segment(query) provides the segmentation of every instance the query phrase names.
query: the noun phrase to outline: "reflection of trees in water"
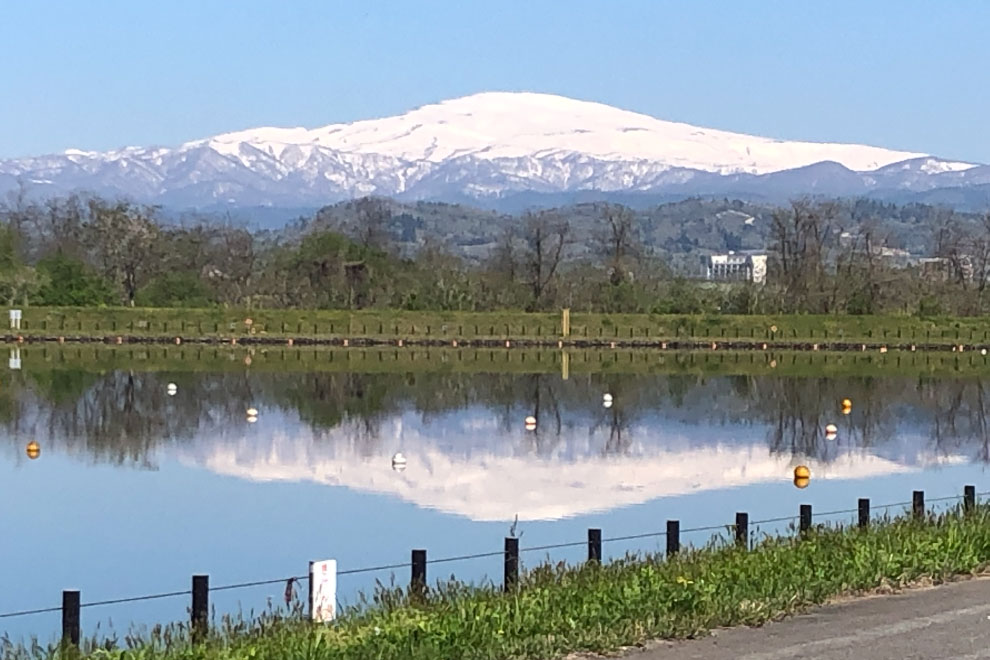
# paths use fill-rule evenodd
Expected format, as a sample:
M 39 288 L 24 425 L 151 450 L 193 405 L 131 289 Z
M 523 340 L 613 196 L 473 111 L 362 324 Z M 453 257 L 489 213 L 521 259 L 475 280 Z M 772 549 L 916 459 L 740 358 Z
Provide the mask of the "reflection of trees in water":
M 930 444 L 903 450 L 938 456 L 967 453 L 977 460 L 990 461 L 990 389 L 982 379 L 738 376 L 575 374 L 567 382 L 552 374 L 384 373 L 180 373 L 51 369 L 12 375 L 10 385 L 0 390 L 0 422 L 11 438 L 38 437 L 105 462 L 150 465 L 155 448 L 172 443 L 182 443 L 243 422 L 248 406 L 278 408 L 315 429 L 346 429 L 333 437 L 363 455 L 374 455 L 382 449 L 382 423 L 403 412 L 415 411 L 427 421 L 465 408 L 480 408 L 490 413 L 508 437 L 517 437 L 525 415 L 533 414 L 540 420 L 536 431 L 522 435 L 519 451 L 549 457 L 568 442 L 587 438 L 604 455 L 629 453 L 644 419 L 688 425 L 695 423 L 766 426 L 770 451 L 828 461 L 851 446 L 869 448 L 890 443 L 904 427 L 929 436 Z M 823 427 L 830 422 L 840 427 L 837 440 L 825 440 Z M 853 400 L 853 414 L 842 416 L 839 402 L 845 397 Z M 178 383 L 178 395 L 170 397 L 165 394 L 167 382 Z M 602 407 L 602 395 L 607 392 L 614 396 L 612 408 Z M 664 429 L 652 427 L 651 439 Z

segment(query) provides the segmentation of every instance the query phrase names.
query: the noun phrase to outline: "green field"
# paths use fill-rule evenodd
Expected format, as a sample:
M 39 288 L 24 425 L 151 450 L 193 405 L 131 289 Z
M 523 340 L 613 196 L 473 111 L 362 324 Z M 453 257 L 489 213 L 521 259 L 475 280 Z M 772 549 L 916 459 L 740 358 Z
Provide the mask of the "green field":
M 117 336 L 160 338 L 249 338 L 434 340 L 438 341 L 492 339 L 555 341 L 562 338 L 560 313 L 484 312 L 443 312 L 292 310 L 170 309 L 122 308 L 55 308 L 35 307 L 25 308 L 20 334 L 26 336 L 111 338 Z M 569 339 L 576 341 L 755 340 L 816 343 L 861 341 L 875 343 L 981 344 L 990 342 L 990 318 L 923 318 L 903 316 L 831 316 L 813 315 L 749 316 L 616 315 L 572 313 Z
M 752 550 L 718 538 L 702 549 L 686 549 L 671 558 L 658 553 L 602 564 L 592 561 L 576 566 L 541 564 L 524 571 L 517 585 L 504 592 L 500 585 L 474 586 L 448 581 L 421 590 L 381 587 L 365 604 L 346 609 L 331 626 L 312 625 L 304 620 L 299 602 L 291 613 L 273 612 L 251 621 L 226 618 L 215 623 L 203 642 L 190 643 L 188 626 L 173 625 L 115 643 L 86 639 L 81 649 L 7 644 L 0 649 L 9 660 L 44 658 L 237 659 L 447 660 L 465 658 L 553 660 L 575 652 L 608 652 L 656 638 L 692 638 L 717 627 L 759 624 L 809 608 L 837 596 L 925 580 L 938 582 L 984 570 L 990 560 L 990 508 L 979 504 L 969 513 L 959 507 L 937 516 L 874 521 L 868 529 L 821 525 L 797 536 L 755 538 Z

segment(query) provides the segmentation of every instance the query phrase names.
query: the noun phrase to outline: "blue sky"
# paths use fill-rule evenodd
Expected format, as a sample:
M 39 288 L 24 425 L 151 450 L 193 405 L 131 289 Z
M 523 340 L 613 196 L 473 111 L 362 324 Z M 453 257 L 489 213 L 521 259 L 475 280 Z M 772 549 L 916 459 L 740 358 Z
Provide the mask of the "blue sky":
M 227 131 L 263 125 L 313 126 L 398 113 L 431 102 L 488 90 L 540 91 L 602 102 L 666 119 L 781 138 L 859 142 L 990 163 L 990 92 L 989 3 L 976 1 L 932 2 L 704 2 L 543 0 L 474 2 L 420 0 L 355 2 L 172 0 L 165 2 L 37 0 L 5 3 L 0 28 L 0 158 L 45 153 L 69 148 L 104 149 L 128 145 L 172 144 Z

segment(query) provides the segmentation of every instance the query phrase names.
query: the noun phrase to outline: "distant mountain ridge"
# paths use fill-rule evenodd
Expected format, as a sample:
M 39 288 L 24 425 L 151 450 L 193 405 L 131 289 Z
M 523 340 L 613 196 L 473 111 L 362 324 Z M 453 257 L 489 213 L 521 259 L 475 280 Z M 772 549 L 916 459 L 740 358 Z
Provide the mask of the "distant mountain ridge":
M 518 194 L 633 193 L 672 196 L 732 196 L 770 201 L 807 193 L 897 200 L 942 190 L 990 189 L 990 166 L 946 160 L 926 154 L 859 145 L 776 140 L 670 122 L 601 104 L 545 94 L 506 92 L 488 92 L 425 106 L 401 115 L 316 128 L 261 128 L 223 134 L 173 147 L 132 147 L 100 153 L 71 149 L 61 154 L 0 161 L 0 193 L 23 184 L 39 194 L 59 194 L 82 190 L 178 207 L 231 206 L 308 206 L 373 194 L 408 200 L 476 201 L 489 205 Z

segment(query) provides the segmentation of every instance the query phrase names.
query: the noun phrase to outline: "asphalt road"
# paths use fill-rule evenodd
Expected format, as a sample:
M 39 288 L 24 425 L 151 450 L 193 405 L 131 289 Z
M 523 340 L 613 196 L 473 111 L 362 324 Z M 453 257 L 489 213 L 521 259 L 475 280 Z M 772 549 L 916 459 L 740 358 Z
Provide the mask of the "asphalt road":
M 717 631 L 710 637 L 696 640 L 657 643 L 647 650 L 631 652 L 627 660 L 786 660 L 795 658 L 829 660 L 848 659 L 865 660 L 950 659 L 963 660 L 990 659 L 990 578 L 978 578 L 932 588 L 914 589 L 897 594 L 862 598 L 827 606 L 759 628 L 736 628 Z

